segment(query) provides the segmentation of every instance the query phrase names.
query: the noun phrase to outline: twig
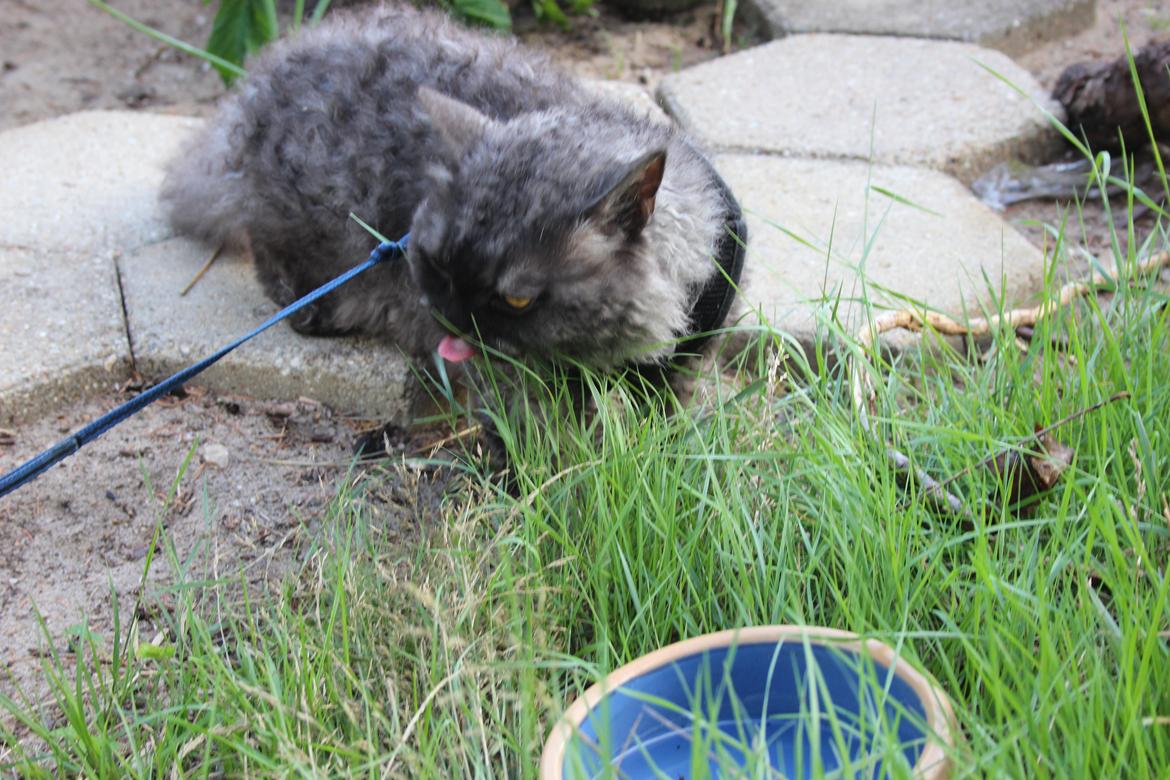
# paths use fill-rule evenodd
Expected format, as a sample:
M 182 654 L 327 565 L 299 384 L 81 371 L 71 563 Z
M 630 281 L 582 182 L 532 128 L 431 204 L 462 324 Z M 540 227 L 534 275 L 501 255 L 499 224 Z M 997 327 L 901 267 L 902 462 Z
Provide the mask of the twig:
M 355 464 L 354 460 L 332 461 L 318 461 L 303 459 L 286 459 L 251 457 L 245 457 L 250 462 L 278 466 L 298 468 L 347 469 Z M 413 469 L 424 469 L 437 465 L 433 462 L 416 458 L 404 458 L 394 461 L 396 465 L 400 464 Z M 373 461 L 359 461 L 355 465 L 364 466 L 371 465 Z
M 179 294 L 180 298 L 186 295 L 194 286 L 207 272 L 218 258 L 222 252 L 224 244 L 220 244 Z
M 139 67 L 133 73 L 135 79 L 141 78 L 144 73 L 158 61 L 164 53 L 170 49 L 169 45 L 162 44 L 153 51 Z
M 479 432 L 482 428 L 482 424 L 476 423 L 462 430 L 430 443 L 416 447 L 411 453 L 417 455 L 429 451 L 435 452 L 448 444 Z
M 876 438 L 870 419 L 876 398 L 876 392 L 866 356 L 872 349 L 879 335 L 899 328 L 919 332 L 927 327 L 942 335 L 961 336 L 984 336 L 1005 325 L 1015 329 L 1033 326 L 1042 319 L 1084 296 L 1113 284 L 1120 275 L 1116 270 L 1113 278 L 1095 271 L 1089 279 L 1064 284 L 1055 297 L 1034 307 L 1016 309 L 988 318 L 974 318 L 963 324 L 941 313 L 906 310 L 885 312 L 868 322 L 856 332 L 855 339 L 859 347 L 850 361 L 850 384 L 853 408 L 864 431 Z M 959 498 L 945 490 L 945 485 L 953 481 L 954 476 L 938 483 L 921 469 L 912 467 L 908 456 L 887 444 L 887 455 L 898 471 L 916 477 L 929 497 L 956 514 L 970 514 Z M 1147 259 L 1134 268 L 1134 276 L 1143 276 L 1170 266 L 1170 252 L 1162 252 Z M 1074 414 L 1073 418 L 1119 399 L 1119 395 Z M 1065 419 L 1042 431 L 1037 436 L 1069 420 Z
M 931 499 L 935 504 L 947 509 L 954 514 L 969 516 L 970 513 L 960 499 L 949 492 L 922 468 L 912 467 L 908 456 L 895 448 L 887 446 L 886 453 L 888 458 L 894 466 L 896 470 L 903 474 L 907 482 L 912 477 L 917 479 L 927 497 Z

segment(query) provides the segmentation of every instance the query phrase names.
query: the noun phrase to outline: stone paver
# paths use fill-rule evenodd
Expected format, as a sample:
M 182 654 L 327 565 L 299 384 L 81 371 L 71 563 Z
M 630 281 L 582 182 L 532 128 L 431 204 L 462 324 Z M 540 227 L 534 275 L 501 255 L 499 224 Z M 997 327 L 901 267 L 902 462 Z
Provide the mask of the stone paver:
M 733 154 L 718 156 L 716 165 L 745 207 L 750 238 L 744 300 L 761 310 L 772 325 L 792 335 L 807 348 L 813 343 L 819 316 L 828 317 L 835 304 L 838 319 L 852 333 L 863 321 L 862 296 L 883 308 L 915 308 L 914 304 L 898 300 L 899 294 L 954 316 L 977 313 L 993 299 L 984 277 L 992 283 L 997 298 L 1006 289 L 1008 305 L 1028 300 L 1043 286 L 1043 254 L 968 192 L 956 179 L 929 169 L 871 166 L 861 162 L 796 160 L 771 157 Z M 825 301 L 840 297 L 840 304 Z
M 979 65 L 995 70 L 1055 113 L 1060 113 L 1031 75 L 998 52 L 963 43 L 866 36 L 802 35 L 780 40 L 683 71 L 664 79 L 658 93 L 669 113 L 711 149 L 767 153 L 793 157 L 870 159 L 881 164 L 919 165 L 941 169 L 969 182 L 997 162 L 1009 158 L 1037 160 L 1059 145 L 1059 140 L 1037 108 Z
M 0 420 L 9 425 L 51 411 L 78 399 L 116 386 L 129 376 L 131 363 L 114 260 L 116 251 L 169 235 L 156 201 L 163 161 L 173 153 L 179 140 L 196 125 L 192 119 L 116 112 L 86 112 L 0 133 L 0 298 L 5 303 L 0 309 Z
M 973 42 L 1014 55 L 1024 53 L 1039 43 L 1069 36 L 1092 25 L 1095 13 L 1096 0 L 985 0 L 975 3 L 950 0 L 765 0 L 747 0 L 744 9 L 758 17 L 773 37 L 791 34 L 828 32 L 937 38 Z
M 93 112 L 45 122 L 0 134 L 0 163 L 7 175 L 0 192 L 0 294 L 10 304 L 0 310 L 0 420 L 17 421 L 118 383 L 135 368 L 149 379 L 159 379 L 203 357 L 265 319 L 277 308 L 262 295 L 250 264 L 238 257 L 223 257 L 186 297 L 178 294 L 208 256 L 211 248 L 172 236 L 156 200 L 163 164 L 198 121 L 139 113 Z M 715 147 L 817 157 L 867 157 L 870 115 L 878 104 L 873 143 L 876 159 L 966 171 L 979 160 L 1038 146 L 1045 140 L 1034 111 L 970 61 L 975 56 L 1019 81 L 1025 81 L 1001 55 L 963 44 L 805 35 L 672 76 L 662 91 L 673 114 Z M 857 294 L 855 266 L 864 240 L 861 222 L 869 167 L 866 163 L 724 153 L 717 162 L 748 211 L 752 233 L 749 300 L 763 305 L 776 324 L 807 338 L 812 332 L 810 302 L 822 297 L 822 283 L 848 297 Z M 943 214 L 939 217 L 898 203 L 870 191 L 870 229 L 885 217 L 865 264 L 867 279 L 957 314 L 982 300 L 982 270 L 1024 298 L 1040 283 L 1040 254 L 951 178 L 933 170 L 877 166 L 873 171 L 874 184 Z M 421 388 L 394 347 L 366 340 L 303 338 L 281 323 L 196 380 L 214 388 L 273 398 L 310 396 L 345 411 L 405 422 L 418 407 Z M 767 225 L 765 216 L 816 244 L 826 243 L 837 210 L 832 261 Z M 837 52 L 851 55 L 829 81 L 804 83 L 810 72 L 829 72 Z M 606 93 L 641 100 L 642 109 L 655 113 L 643 92 L 631 95 L 602 84 Z M 888 301 L 889 296 L 872 287 L 871 298 Z M 942 71 L 946 78 L 920 75 L 923 70 Z
M 134 250 L 119 259 L 133 349 L 138 369 L 146 378 L 159 379 L 189 365 L 250 330 L 277 311 L 277 307 L 265 297 L 255 279 L 252 264 L 239 256 L 222 256 L 185 297 L 178 295 L 207 259 L 208 247 L 180 237 Z M 267 398 L 295 398 L 306 395 L 343 411 L 407 423 L 414 408 L 417 384 L 404 357 L 387 344 L 351 338 L 327 339 L 303 337 L 281 322 L 209 369 L 194 381 L 211 388 Z
M 0 247 L 20 247 L 36 250 L 75 250 L 89 252 L 103 247 L 124 250 L 171 236 L 158 203 L 158 191 L 163 175 L 162 164 L 174 154 L 179 142 L 199 124 L 196 119 L 127 112 L 85 112 L 29 125 L 0 134 L 0 170 L 5 178 L 0 190 Z
M 130 375 L 130 360 L 114 263 L 109 251 L 90 253 L 44 252 L 0 246 L 0 371 L 0 424 L 9 425 L 50 413 L 68 403 L 103 390 L 109 391 Z M 0 225 L 1 242 L 6 227 Z

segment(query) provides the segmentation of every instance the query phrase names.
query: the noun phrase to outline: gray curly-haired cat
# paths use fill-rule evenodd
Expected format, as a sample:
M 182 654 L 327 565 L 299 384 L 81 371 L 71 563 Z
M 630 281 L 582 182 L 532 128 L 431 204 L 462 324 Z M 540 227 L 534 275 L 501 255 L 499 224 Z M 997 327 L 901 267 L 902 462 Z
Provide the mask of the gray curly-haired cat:
M 476 341 L 513 355 L 568 356 L 595 367 L 665 363 L 675 352 L 677 339 L 722 324 L 741 264 L 715 261 L 743 244 L 728 235 L 728 225 L 741 225 L 738 206 L 710 165 L 675 129 L 639 116 L 623 105 L 600 98 L 545 59 L 508 39 L 471 32 L 435 13 L 387 5 L 335 16 L 262 54 L 216 117 L 171 164 L 162 194 L 178 231 L 213 241 L 247 240 L 266 293 L 281 305 L 289 303 L 363 260 L 376 242 L 347 216 L 352 212 L 392 239 L 410 230 L 408 261 L 378 266 L 296 316 L 291 324 L 301 333 L 327 335 L 361 332 L 385 336 L 415 356 L 437 351 L 450 362 L 473 356 Z

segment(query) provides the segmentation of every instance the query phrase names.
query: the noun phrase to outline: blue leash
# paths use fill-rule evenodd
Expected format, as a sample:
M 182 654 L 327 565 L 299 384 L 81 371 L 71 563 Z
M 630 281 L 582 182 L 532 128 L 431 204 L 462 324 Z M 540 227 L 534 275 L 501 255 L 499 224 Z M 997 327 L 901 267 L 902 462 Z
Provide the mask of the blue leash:
M 238 347 L 305 306 L 315 301 L 395 254 L 405 254 L 409 237 L 409 232 L 397 241 L 384 241 L 375 248 L 367 260 L 281 310 L 249 333 L 238 338 L 203 360 L 173 375 L 106 414 L 0 478 L 0 498 L 36 478 L 53 466 L 164 395 L 169 393 L 202 372 Z

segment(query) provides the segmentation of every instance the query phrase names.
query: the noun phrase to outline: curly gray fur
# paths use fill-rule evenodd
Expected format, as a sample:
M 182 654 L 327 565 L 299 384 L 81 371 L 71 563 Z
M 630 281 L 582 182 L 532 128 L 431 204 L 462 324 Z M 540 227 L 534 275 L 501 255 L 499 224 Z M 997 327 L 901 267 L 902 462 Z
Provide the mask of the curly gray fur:
M 247 240 L 267 295 L 283 305 L 327 281 L 366 256 L 375 241 L 347 216 L 354 213 L 391 238 L 412 231 L 408 263 L 376 268 L 320 302 L 292 323 L 300 332 L 322 334 L 364 332 L 388 337 L 412 355 L 430 353 L 451 326 L 513 355 L 566 355 L 600 367 L 660 361 L 671 353 L 671 341 L 686 332 L 689 303 L 716 268 L 711 255 L 721 228 L 722 203 L 704 160 L 675 129 L 638 116 L 622 105 L 597 97 L 540 55 L 524 49 L 508 38 L 471 32 L 435 13 L 386 4 L 356 13 L 341 13 L 262 54 L 217 116 L 171 164 L 162 194 L 178 231 L 210 241 Z M 521 312 L 499 305 L 507 299 L 533 301 Z M 655 192 L 654 161 L 664 154 L 665 166 Z

